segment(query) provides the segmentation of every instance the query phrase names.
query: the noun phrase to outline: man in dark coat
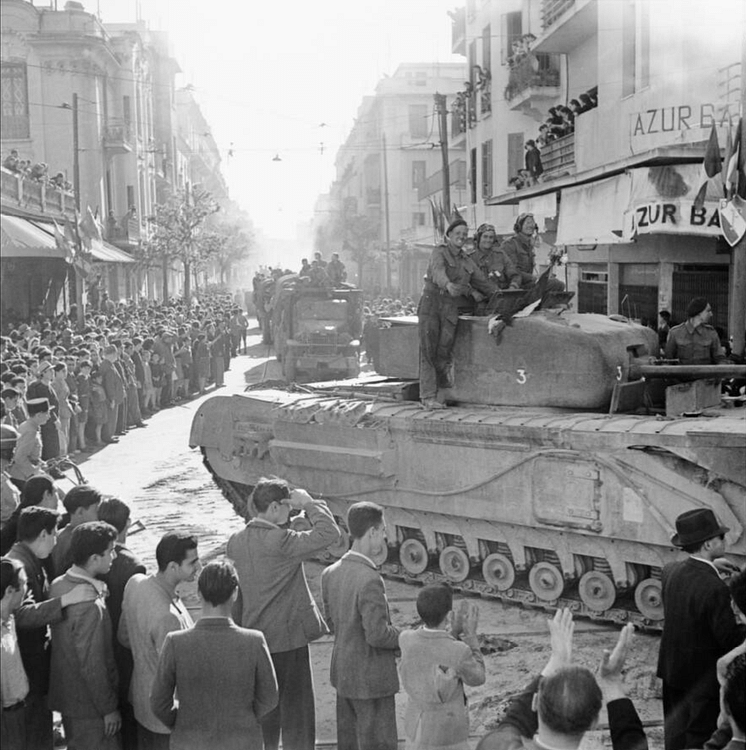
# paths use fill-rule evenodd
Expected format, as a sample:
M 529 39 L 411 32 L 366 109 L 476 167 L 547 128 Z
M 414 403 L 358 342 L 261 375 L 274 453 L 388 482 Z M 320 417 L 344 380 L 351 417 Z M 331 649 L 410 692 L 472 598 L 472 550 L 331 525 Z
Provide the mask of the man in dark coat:
M 106 396 L 108 418 L 105 443 L 117 442 L 115 438 L 118 412 L 125 399 L 125 388 L 123 379 L 114 364 L 118 356 L 116 347 L 112 345 L 107 345 L 104 350 L 100 370 L 102 377 L 102 383 Z
M 543 168 L 540 153 L 534 140 L 530 139 L 525 143 L 525 166 L 531 178 L 531 184 L 536 184 L 538 180 L 543 173 Z
M 59 402 L 55 392 L 51 387 L 51 383 L 54 378 L 54 366 L 47 360 L 40 362 L 37 372 L 37 379 L 28 386 L 26 397 L 29 401 L 44 398 L 49 401 L 49 412 L 50 416 L 47 422 L 42 425 L 40 430 L 42 442 L 42 461 L 57 458 L 60 454 L 60 443 L 57 425 L 59 406 Z
M 676 520 L 676 532 L 671 543 L 688 553 L 688 559 L 666 565 L 662 573 L 662 593 L 665 617 L 658 662 L 657 675 L 663 680 L 663 695 L 665 750 L 701 747 L 716 728 L 719 711 L 719 694 L 716 665 L 719 658 L 742 642 L 746 636 L 746 626 L 737 624 L 731 607 L 728 589 L 713 562 L 724 554 L 724 535 L 729 529 L 721 525 L 709 508 L 698 508 L 681 514 Z

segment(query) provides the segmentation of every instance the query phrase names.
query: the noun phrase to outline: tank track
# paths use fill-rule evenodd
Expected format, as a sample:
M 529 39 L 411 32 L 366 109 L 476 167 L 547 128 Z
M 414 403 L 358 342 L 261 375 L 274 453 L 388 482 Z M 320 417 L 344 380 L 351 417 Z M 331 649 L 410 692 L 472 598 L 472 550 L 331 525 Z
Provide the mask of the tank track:
M 381 571 L 385 578 L 419 586 L 440 582 L 448 583 L 453 590 L 467 596 L 477 596 L 486 600 L 499 601 L 508 605 L 551 612 L 561 608 L 569 608 L 576 617 L 581 617 L 600 623 L 622 626 L 630 622 L 637 628 L 647 632 L 658 633 L 662 631 L 663 622 L 647 618 L 636 609 L 632 592 L 620 592 L 614 607 L 598 612 L 588 607 L 577 594 L 577 587 L 570 587 L 570 594 L 550 601 L 541 600 L 530 588 L 527 573 L 516 573 L 515 585 L 504 591 L 500 591 L 484 580 L 476 569 L 465 581 L 456 582 L 430 565 L 419 575 L 411 575 L 398 560 L 399 547 L 389 547 L 388 559 L 381 565 Z M 240 517 L 248 520 L 251 516 L 246 504 L 252 488 L 248 485 L 224 479 L 216 474 L 206 457 L 202 460 L 218 487 Z M 319 562 L 328 564 L 337 559 L 326 551 L 317 558 Z M 657 579 L 660 575 L 660 569 L 653 569 L 650 576 Z

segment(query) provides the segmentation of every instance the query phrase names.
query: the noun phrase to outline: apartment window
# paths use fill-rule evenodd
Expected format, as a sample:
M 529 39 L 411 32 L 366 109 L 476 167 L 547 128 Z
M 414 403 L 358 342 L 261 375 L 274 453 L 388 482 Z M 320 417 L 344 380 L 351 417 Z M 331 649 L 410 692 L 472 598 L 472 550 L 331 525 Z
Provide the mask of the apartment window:
M 426 175 L 426 161 L 414 161 L 412 164 L 412 188 L 417 188 L 425 181 Z
M 477 200 L 477 180 L 478 176 L 477 171 L 477 152 L 476 148 L 470 149 L 470 200 L 471 204 L 476 204 Z
M 408 110 L 409 114 L 409 128 L 410 136 L 414 138 L 426 138 L 428 135 L 428 126 L 427 122 L 428 112 L 428 105 L 424 104 L 418 104 L 409 106 Z
M 132 121 L 131 102 L 131 98 L 128 96 L 123 96 L 123 119 L 125 124 L 129 126 Z
M 486 199 L 491 197 L 493 192 L 493 143 L 491 139 L 482 143 L 482 198 Z
M 628 0 L 623 4 L 622 27 L 622 96 L 627 97 L 648 86 L 650 77 L 650 27 L 649 8 L 647 3 L 638 3 L 634 0 Z
M 1 85 L 2 113 L 1 122 L 3 138 L 10 139 L 28 138 L 30 134 L 26 63 L 9 63 L 3 62 L 1 73 Z
M 426 216 L 425 212 L 414 212 L 412 215 L 412 227 L 418 227 L 426 225 Z
M 483 30 L 482 35 L 482 68 L 487 71 L 491 70 L 491 26 L 487 25 Z
M 524 145 L 524 136 L 522 132 L 508 134 L 508 157 L 507 162 L 508 166 L 507 179 L 509 180 L 518 175 L 518 171 L 525 168 Z
M 637 30 L 638 44 L 638 51 L 637 80 L 638 89 L 642 89 L 648 87 L 650 83 L 650 27 L 649 4 L 646 2 L 640 5 L 638 9 L 638 26 Z
M 523 34 L 522 27 L 522 11 L 516 11 L 502 15 L 502 37 L 503 43 L 501 53 L 502 64 L 506 64 L 508 59 L 512 54 L 512 44 L 520 39 Z
M 469 81 L 473 84 L 475 83 L 474 66 L 477 65 L 477 42 L 475 38 L 469 43 L 467 59 L 469 68 L 468 74 L 469 76 Z
M 127 185 L 126 189 L 127 197 L 127 210 L 129 211 L 131 208 L 136 206 L 134 185 Z

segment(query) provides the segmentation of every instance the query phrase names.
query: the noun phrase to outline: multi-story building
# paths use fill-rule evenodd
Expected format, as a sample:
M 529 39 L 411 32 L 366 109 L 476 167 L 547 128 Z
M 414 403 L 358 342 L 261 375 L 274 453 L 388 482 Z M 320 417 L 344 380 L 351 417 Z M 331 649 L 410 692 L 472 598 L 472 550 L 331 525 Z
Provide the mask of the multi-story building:
M 336 156 L 336 179 L 331 189 L 328 216 L 343 215 L 353 224 L 359 216 L 369 222 L 375 231 L 374 248 L 384 251 L 383 262 L 370 264 L 365 286 L 395 289 L 399 287 L 397 256 L 415 244 L 434 241 L 433 214 L 428 198 L 437 194 L 443 185 L 439 174 L 443 164 L 440 146 L 439 122 L 435 110 L 434 94 L 444 95 L 449 102 L 463 84 L 464 66 L 458 63 L 440 64 L 401 64 L 392 76 L 383 78 L 376 87 L 375 94 L 363 99 L 350 134 Z M 460 202 L 465 189 L 463 155 L 451 150 L 452 202 Z M 342 252 L 352 280 L 359 280 L 358 268 L 359 248 L 344 246 L 338 237 L 339 247 L 331 248 Z
M 513 214 L 529 210 L 537 216 L 546 243 L 567 248 L 566 280 L 581 312 L 619 313 L 654 324 L 658 310 L 667 309 L 681 322 L 689 299 L 702 294 L 713 304 L 715 325 L 728 327 L 729 253 L 720 231 L 717 210 L 722 189 L 714 179 L 701 209 L 693 204 L 703 180 L 702 159 L 713 124 L 723 147 L 737 122 L 742 83 L 740 61 L 744 31 L 743 4 L 722 0 L 716 13 L 708 5 L 684 0 L 678 7 L 652 0 L 470 0 L 453 19 L 454 48 L 467 54 L 475 91 L 466 91 L 460 123 L 465 134 L 456 133 L 451 143 L 467 138 L 475 222 L 496 217 L 497 231 L 509 232 Z M 575 117 L 573 128 L 540 148 L 544 172 L 537 182 L 517 188 L 508 183 L 524 165 L 524 146 L 529 139 L 536 140 L 552 106 L 571 104 L 576 98 L 584 111 Z M 491 105 L 484 111 L 484 83 L 491 85 Z M 489 63 L 491 76 L 484 76 L 483 69 Z

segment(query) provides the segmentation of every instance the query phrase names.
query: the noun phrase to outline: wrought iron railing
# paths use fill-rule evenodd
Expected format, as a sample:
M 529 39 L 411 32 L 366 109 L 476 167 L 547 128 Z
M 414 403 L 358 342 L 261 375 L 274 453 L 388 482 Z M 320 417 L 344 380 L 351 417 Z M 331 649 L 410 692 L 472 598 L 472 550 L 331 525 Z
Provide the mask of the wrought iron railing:
M 575 3 L 575 0 L 543 0 L 541 8 L 542 28 L 546 29 L 555 23 L 563 13 Z

